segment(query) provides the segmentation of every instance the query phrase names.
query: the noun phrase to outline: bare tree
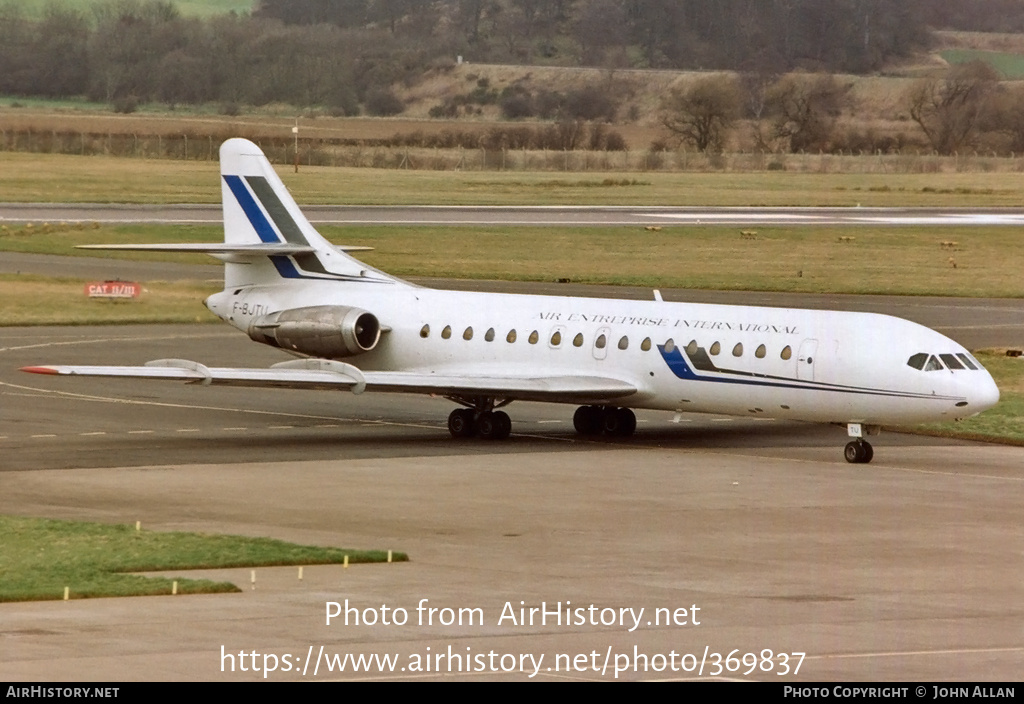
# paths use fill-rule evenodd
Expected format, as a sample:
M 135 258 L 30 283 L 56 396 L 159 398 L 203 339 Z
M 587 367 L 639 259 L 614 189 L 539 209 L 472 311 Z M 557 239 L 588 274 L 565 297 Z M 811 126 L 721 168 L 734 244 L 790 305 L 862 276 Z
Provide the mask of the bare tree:
M 726 133 L 738 115 L 740 103 L 740 91 L 734 79 L 720 76 L 709 76 L 698 81 L 686 89 L 676 89 L 663 102 L 662 124 L 679 138 L 690 143 L 703 152 L 720 152 L 724 145 Z
M 999 76 L 989 65 L 978 61 L 951 67 L 943 76 L 923 79 L 911 89 L 908 97 L 911 117 L 919 125 L 934 149 L 941 154 L 951 154 L 972 144 L 977 136 L 979 124 L 988 105 L 988 100 L 997 84 Z
M 771 86 L 767 96 L 768 108 L 773 120 L 772 132 L 775 137 L 788 139 L 792 152 L 826 150 L 830 148 L 836 119 L 849 101 L 850 85 L 842 85 L 831 74 L 788 74 Z

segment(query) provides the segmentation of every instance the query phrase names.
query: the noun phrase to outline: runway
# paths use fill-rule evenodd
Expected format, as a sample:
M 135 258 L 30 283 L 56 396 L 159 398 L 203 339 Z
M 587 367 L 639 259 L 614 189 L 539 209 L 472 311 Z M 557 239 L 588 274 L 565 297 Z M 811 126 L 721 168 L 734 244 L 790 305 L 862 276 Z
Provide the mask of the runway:
M 580 439 L 571 431 L 570 407 L 515 403 L 513 436 L 506 443 L 454 442 L 443 425 L 450 403 L 432 398 L 215 388 L 31 376 L 14 370 L 33 363 L 137 363 L 160 356 L 186 356 L 214 364 L 269 365 L 281 357 L 237 332 L 218 326 L 4 329 L 0 354 L 0 512 L 143 525 L 156 529 L 263 535 L 313 544 L 399 549 L 411 555 L 407 565 L 307 567 L 301 583 L 294 568 L 259 568 L 255 590 L 249 589 L 249 570 L 218 570 L 208 576 L 242 585 L 243 594 L 0 604 L 1 677 L 8 680 L 255 680 L 278 658 L 269 680 L 445 679 L 572 680 L 758 679 L 777 682 L 875 680 L 1009 680 L 1019 668 L 1024 620 L 1020 567 L 1024 536 L 1017 517 L 1024 493 L 1024 449 L 884 433 L 871 466 L 848 465 L 841 458 L 842 428 L 718 417 L 641 413 L 638 434 L 624 444 Z M 326 608 L 346 603 L 361 610 L 406 609 L 406 625 L 326 625 Z M 584 608 L 584 622 L 519 623 L 520 608 L 562 610 Z M 727 654 L 755 653 L 760 670 L 725 669 Z M 443 608 L 481 616 L 461 625 L 440 623 Z M 644 608 L 639 627 L 610 622 L 611 615 Z M 259 672 L 239 670 L 242 653 L 259 655 Z M 419 623 L 417 606 L 438 608 L 433 624 Z M 343 656 L 394 657 L 359 665 Z M 423 671 L 427 656 L 445 656 Z
M 699 207 L 609 206 L 371 206 L 306 205 L 301 208 L 313 224 L 348 225 L 367 224 L 481 226 L 491 225 L 546 226 L 607 226 L 718 225 L 761 226 L 775 225 L 800 226 L 848 225 L 939 226 L 1024 226 L 1024 208 L 981 208 L 741 207 L 715 208 Z M 212 204 L 142 205 L 0 203 L 0 223 L 51 222 L 70 222 L 184 224 L 221 224 L 221 206 Z

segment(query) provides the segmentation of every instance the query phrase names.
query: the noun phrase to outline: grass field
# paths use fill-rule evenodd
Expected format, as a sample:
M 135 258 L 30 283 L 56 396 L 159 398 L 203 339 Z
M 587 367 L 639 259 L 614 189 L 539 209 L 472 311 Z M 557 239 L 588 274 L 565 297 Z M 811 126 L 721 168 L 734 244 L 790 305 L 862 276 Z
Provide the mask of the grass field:
M 5 538 L 0 556 L 0 602 L 62 599 L 65 587 L 69 587 L 69 598 L 157 595 L 172 594 L 172 578 L 148 577 L 129 573 L 238 567 L 327 564 L 339 564 L 348 556 L 350 563 L 384 562 L 388 559 L 387 550 L 364 551 L 296 545 L 273 539 L 175 532 L 136 531 L 134 526 L 90 523 L 7 516 L 0 516 L 0 532 Z M 205 580 L 177 579 L 179 594 L 238 592 L 238 587 L 230 583 Z M 392 561 L 408 561 L 405 553 L 393 553 Z
M 146 282 L 140 299 L 130 300 L 90 299 L 84 296 L 84 281 L 79 280 L 17 275 L 0 275 L 0 326 L 41 325 L 74 325 L 214 322 L 219 320 L 201 304 L 205 297 L 220 290 L 221 286 L 201 282 L 179 283 Z
M 975 61 L 981 61 L 988 64 L 1006 79 L 1015 80 L 1024 78 L 1024 55 L 1014 53 L 968 49 L 949 49 L 940 52 L 940 56 L 951 64 L 960 64 Z
M 716 226 L 666 227 L 654 233 L 641 227 L 560 227 L 335 226 L 320 228 L 334 243 L 375 247 L 359 258 L 393 275 L 536 281 L 569 279 L 573 282 L 704 289 L 988 297 L 1024 297 L 1024 253 L 1017 230 L 1006 227 L 945 228 L 865 226 L 851 227 L 758 227 L 754 240 L 741 236 L 739 227 Z M 7 277 L 0 279 L 0 324 L 24 324 L 48 311 L 67 320 L 78 315 L 89 322 L 101 322 L 93 315 L 140 316 L 133 320 L 193 320 L 206 312 L 198 303 L 211 292 L 211 284 L 168 285 L 150 281 L 142 302 L 118 304 L 81 300 L 81 282 Z M 76 244 L 102 243 L 219 241 L 220 227 L 129 225 L 79 229 L 69 226 L 0 227 L 0 251 L 158 259 L 209 264 L 212 260 L 200 255 L 116 253 L 74 250 Z
M 392 169 L 313 167 L 303 166 L 298 174 L 285 165 L 277 170 L 299 204 L 472 205 L 653 205 L 698 206 L 929 206 L 955 207 L 1024 205 L 1024 177 L 1014 173 L 908 173 L 680 172 L 599 172 L 576 173 L 477 171 L 415 171 Z M 184 161 L 1 152 L 0 157 L 0 202 L 219 203 L 220 197 L 219 165 L 214 161 Z
M 173 0 L 173 4 L 177 6 L 183 16 L 190 17 L 203 17 L 231 12 L 249 12 L 253 5 L 253 0 Z M 43 16 L 43 12 L 47 5 L 53 4 L 53 0 L 16 0 L 17 5 L 25 17 L 32 18 L 39 18 Z M 87 15 L 91 12 L 92 7 L 97 4 L 99 0 L 61 0 L 60 6 L 75 9 Z

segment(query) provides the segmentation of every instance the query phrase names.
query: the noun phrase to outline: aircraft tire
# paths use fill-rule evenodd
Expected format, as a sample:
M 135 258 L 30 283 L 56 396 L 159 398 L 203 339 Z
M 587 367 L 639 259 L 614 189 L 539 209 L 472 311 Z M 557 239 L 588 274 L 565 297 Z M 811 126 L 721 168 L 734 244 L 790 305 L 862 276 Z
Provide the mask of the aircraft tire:
M 460 408 L 452 411 L 448 418 L 448 428 L 451 435 L 456 438 L 464 438 L 471 437 L 477 433 L 477 425 L 474 419 L 472 410 L 467 408 Z
M 601 434 L 603 424 L 602 411 L 599 407 L 591 406 L 581 406 L 575 411 L 573 419 L 574 427 L 579 435 L 589 436 Z
M 873 447 L 868 443 L 858 439 L 847 443 L 844 450 L 844 456 L 847 462 L 856 464 L 863 463 L 869 463 L 873 457 Z
M 495 438 L 500 440 L 507 439 L 511 433 L 512 423 L 511 419 L 508 414 L 502 411 L 494 411 L 493 415 L 499 430 Z
M 609 412 L 615 413 L 619 418 L 619 428 L 617 434 L 622 437 L 630 437 L 635 433 L 637 422 L 636 416 L 632 410 L 627 408 L 619 408 Z
M 478 435 L 483 439 L 492 440 L 502 440 L 509 436 L 511 429 L 511 420 L 507 414 L 501 411 L 495 412 L 485 412 L 480 415 L 476 422 Z

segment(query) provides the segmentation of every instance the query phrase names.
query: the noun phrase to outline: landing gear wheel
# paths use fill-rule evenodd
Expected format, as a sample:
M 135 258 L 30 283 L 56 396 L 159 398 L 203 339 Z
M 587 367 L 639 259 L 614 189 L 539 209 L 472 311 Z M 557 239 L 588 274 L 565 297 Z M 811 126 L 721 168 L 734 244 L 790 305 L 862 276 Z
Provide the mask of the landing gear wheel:
M 494 411 L 493 416 L 498 426 L 499 431 L 495 438 L 500 440 L 507 439 L 511 432 L 512 422 L 508 414 L 502 411 Z
M 485 412 L 481 414 L 476 421 L 477 431 L 480 437 L 483 439 L 503 440 L 509 436 L 511 429 L 511 420 L 507 414 L 501 411 L 494 412 Z
M 448 429 L 452 436 L 456 438 L 464 438 L 471 437 L 477 433 L 477 424 L 474 418 L 474 413 L 471 409 L 465 408 L 461 408 L 452 411 L 448 418 Z
M 869 463 L 873 457 L 873 447 L 867 442 L 859 439 L 847 443 L 844 450 L 844 456 L 847 462 L 852 463 Z
M 631 409 L 625 408 L 617 408 L 608 412 L 613 413 L 618 417 L 618 430 L 616 434 L 621 437 L 629 437 L 633 435 L 636 429 L 637 422 L 635 414 Z
M 579 434 L 587 436 L 604 435 L 618 437 L 629 437 L 635 432 L 637 420 L 633 411 L 627 408 L 612 408 L 596 406 L 581 406 L 576 411 L 573 419 L 574 427 Z
M 579 434 L 586 436 L 598 435 L 602 432 L 603 426 L 602 409 L 595 406 L 581 406 L 575 411 L 573 419 L 574 427 Z

